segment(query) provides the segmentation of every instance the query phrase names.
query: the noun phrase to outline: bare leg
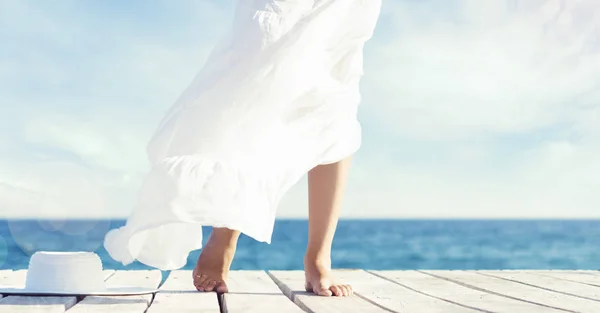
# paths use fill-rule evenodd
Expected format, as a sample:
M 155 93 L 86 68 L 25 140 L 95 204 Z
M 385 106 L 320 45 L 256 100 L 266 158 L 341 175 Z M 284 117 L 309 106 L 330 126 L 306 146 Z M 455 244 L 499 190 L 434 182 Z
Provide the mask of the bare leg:
M 236 249 L 236 247 L 240 232 L 224 228 L 214 228 L 207 243 L 203 248 L 193 272 L 193 281 L 196 288 L 199 291 L 223 293 L 228 292 L 226 282 L 228 274 Z
M 331 273 L 331 248 L 336 229 L 346 184 L 346 180 L 351 158 L 347 158 L 336 163 L 317 166 L 308 173 L 309 195 L 309 234 L 308 245 L 304 261 L 306 281 L 306 290 L 322 296 L 347 296 L 352 294 L 352 289 L 349 285 L 334 283 Z

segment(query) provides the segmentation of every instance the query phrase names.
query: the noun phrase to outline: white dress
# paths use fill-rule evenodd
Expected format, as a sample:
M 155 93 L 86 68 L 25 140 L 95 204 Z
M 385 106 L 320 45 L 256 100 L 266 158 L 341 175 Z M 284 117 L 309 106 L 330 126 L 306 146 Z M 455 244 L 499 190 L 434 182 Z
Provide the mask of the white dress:
M 285 193 L 316 165 L 333 163 L 352 155 L 361 145 L 361 128 L 357 118 L 357 108 L 360 101 L 359 82 L 362 72 L 363 46 L 372 35 L 379 15 L 381 0 L 238 0 L 233 25 L 209 57 L 204 67 L 164 117 L 148 146 L 148 152 L 152 168 L 141 189 L 136 207 L 124 227 L 112 230 L 106 235 L 104 246 L 112 258 L 126 265 L 136 260 L 164 271 L 184 267 L 190 252 L 202 248 L 202 226 L 225 227 L 238 230 L 259 241 L 270 243 L 278 204 Z

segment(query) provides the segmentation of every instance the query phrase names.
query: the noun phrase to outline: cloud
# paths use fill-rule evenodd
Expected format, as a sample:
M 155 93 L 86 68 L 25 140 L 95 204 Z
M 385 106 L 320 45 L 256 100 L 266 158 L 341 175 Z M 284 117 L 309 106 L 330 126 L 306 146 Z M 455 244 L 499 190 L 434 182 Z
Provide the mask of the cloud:
M 366 46 L 361 117 L 364 127 L 363 147 L 354 160 L 343 216 L 352 217 L 581 217 L 600 216 L 600 137 L 600 6 L 594 0 L 562 1 L 549 0 L 423 1 L 386 0 L 375 36 Z M 5 43 L 0 53 L 0 116 L 5 117 L 0 124 L 0 215 L 59 216 L 126 216 L 133 206 L 138 187 L 148 166 L 144 147 L 166 109 L 193 78 L 231 17 L 233 1 L 156 1 L 147 6 L 134 2 L 117 7 L 104 3 L 90 3 L 68 0 L 51 4 L 8 0 L 0 2 L 0 40 Z M 281 216 L 306 217 L 306 179 L 287 195 L 279 210 Z
M 167 1 L 158 1 L 140 11 L 138 6 L 113 8 L 108 5 L 86 4 L 69 0 L 53 5 L 11 0 L 0 3 L 0 38 L 5 44 L 0 52 L 0 128 L 0 181 L 2 189 L 0 216 L 121 216 L 132 208 L 137 189 L 148 166 L 144 146 L 168 105 L 176 99 L 184 86 L 191 81 L 227 22 L 228 6 L 214 2 L 180 1 L 176 7 Z M 46 167 L 56 163 L 63 164 L 61 173 L 32 173 L 31 168 Z M 44 202 L 40 195 L 45 190 L 51 190 L 65 198 Z M 88 179 L 87 194 L 77 189 L 77 182 Z M 87 204 L 95 198 L 102 199 L 103 205 Z M 36 178 L 28 181 L 21 179 L 25 173 Z M 65 182 L 58 185 L 54 175 L 59 175 Z M 197 31 L 211 27 L 213 31 Z
M 369 55 L 366 93 L 372 102 L 365 113 L 386 124 L 388 132 L 412 138 L 442 140 L 470 138 L 486 135 L 526 133 L 549 127 L 578 124 L 581 116 L 598 105 L 600 97 L 600 44 L 598 31 L 600 6 L 594 1 L 460 1 L 462 7 L 443 13 L 435 10 L 436 1 L 413 2 L 393 1 L 387 3 L 384 19 L 392 22 L 385 24 L 388 39 L 374 42 Z
M 34 216 L 38 218 L 66 217 L 73 218 L 87 218 L 102 217 L 112 211 L 106 205 L 107 196 L 101 188 L 93 179 L 94 174 L 82 172 L 83 168 L 74 166 L 70 163 L 49 163 L 44 166 L 36 166 L 28 171 L 23 172 L 21 178 L 12 184 L 0 183 L 0 198 L 2 202 L 0 210 L 4 212 L 10 212 L 6 217 L 17 218 L 25 218 Z
M 361 113 L 370 137 L 365 140 L 371 155 L 375 149 L 385 156 L 376 162 L 372 155 L 364 163 L 364 180 L 370 182 L 352 191 L 364 194 L 348 205 L 348 214 L 363 215 L 376 206 L 378 215 L 445 217 L 479 216 L 484 217 L 600 217 L 600 199 L 595 192 L 600 186 L 600 37 L 600 6 L 594 1 L 499 1 L 463 1 L 440 3 L 433 1 L 386 1 L 376 37 L 367 48 L 366 73 L 363 86 L 364 102 Z

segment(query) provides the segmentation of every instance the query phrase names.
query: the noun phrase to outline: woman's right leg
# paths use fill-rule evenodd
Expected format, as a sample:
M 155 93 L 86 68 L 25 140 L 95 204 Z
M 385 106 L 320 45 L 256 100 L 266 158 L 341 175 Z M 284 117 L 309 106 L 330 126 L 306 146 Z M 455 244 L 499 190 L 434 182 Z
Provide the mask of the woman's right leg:
M 195 268 L 193 271 L 193 282 L 198 291 L 203 291 L 207 292 L 214 291 L 218 293 L 223 293 L 228 292 L 226 282 L 231 264 L 234 257 L 240 232 L 225 228 L 213 228 L 207 244 L 203 247 Z

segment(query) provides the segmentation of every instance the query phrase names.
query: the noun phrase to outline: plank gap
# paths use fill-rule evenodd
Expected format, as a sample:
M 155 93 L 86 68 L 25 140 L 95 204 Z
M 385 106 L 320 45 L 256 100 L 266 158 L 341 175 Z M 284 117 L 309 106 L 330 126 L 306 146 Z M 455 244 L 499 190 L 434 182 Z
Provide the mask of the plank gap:
M 266 271 L 267 274 L 278 287 L 282 292 L 285 296 L 287 296 L 290 301 L 298 306 L 298 307 L 306 312 L 311 313 L 317 313 L 312 310 L 306 305 L 300 301 L 297 301 L 295 292 L 290 288 L 286 286 L 284 282 L 279 279 L 270 271 Z
M 148 305 L 144 311 L 144 313 L 147 313 L 149 309 L 154 301 L 157 292 L 151 294 L 151 298 L 148 304 Z
M 197 291 L 193 285 L 192 278 L 192 270 L 175 270 L 170 272 L 165 282 L 161 285 L 160 290 L 155 296 L 152 302 L 148 307 L 146 313 L 160 313 L 183 312 L 194 312 L 215 313 L 220 312 L 220 308 L 214 296 L 208 293 L 202 293 Z
M 265 271 L 261 270 L 242 270 L 240 271 L 234 271 L 230 272 L 228 282 L 229 292 L 225 294 L 220 298 L 223 308 L 235 312 L 250 312 L 252 313 L 277 312 L 303 313 L 305 311 L 301 309 L 284 294 L 281 289 Z
M 217 302 L 219 306 L 220 313 L 228 313 L 228 311 L 224 294 L 215 292 L 217 298 Z

